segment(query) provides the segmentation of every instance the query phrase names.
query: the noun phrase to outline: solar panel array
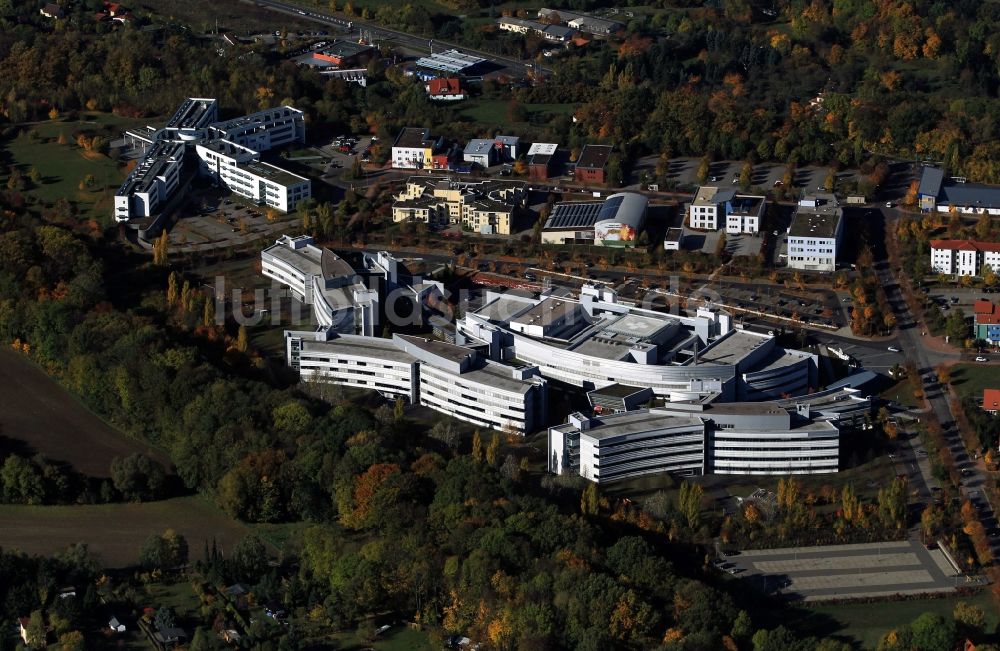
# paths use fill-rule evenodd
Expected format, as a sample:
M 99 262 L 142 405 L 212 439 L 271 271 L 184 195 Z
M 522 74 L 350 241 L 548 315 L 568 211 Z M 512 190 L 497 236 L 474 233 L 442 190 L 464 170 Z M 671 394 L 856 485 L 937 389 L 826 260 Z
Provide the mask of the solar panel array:
M 545 229 L 561 229 L 593 227 L 599 217 L 603 203 L 593 202 L 580 202 L 576 203 L 563 203 L 555 205 L 552 213 L 547 220 L 544 226 Z

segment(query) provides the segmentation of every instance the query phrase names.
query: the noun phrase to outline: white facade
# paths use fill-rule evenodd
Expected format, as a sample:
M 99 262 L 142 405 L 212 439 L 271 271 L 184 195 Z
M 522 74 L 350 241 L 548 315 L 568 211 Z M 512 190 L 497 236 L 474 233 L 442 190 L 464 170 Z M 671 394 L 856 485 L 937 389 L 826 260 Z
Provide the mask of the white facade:
M 694 229 L 709 230 L 713 231 L 719 229 L 719 215 L 724 211 L 723 204 L 715 199 L 719 189 L 715 187 L 701 187 L 689 207 L 689 226 Z
M 530 398 L 525 392 L 525 385 L 521 382 L 515 382 L 506 387 L 500 386 L 505 379 L 511 379 L 511 371 L 503 365 L 487 362 L 483 369 L 456 375 L 428 364 L 420 365 L 420 403 L 437 411 L 448 414 L 461 420 L 500 431 L 526 432 L 535 430 L 535 416 L 531 413 Z
M 324 336 L 317 340 L 314 333 L 286 332 L 286 353 L 289 365 L 299 371 L 302 380 L 329 383 L 376 391 L 389 398 L 402 397 L 411 403 L 416 403 L 418 397 L 416 360 L 398 349 L 390 340 L 361 336 L 343 335 L 327 340 Z
M 144 159 L 139 162 L 116 193 L 114 218 L 120 223 L 136 217 L 150 217 L 157 213 L 162 206 L 176 191 L 179 186 L 184 154 L 184 144 L 158 141 L 149 151 Z
M 413 404 L 420 404 L 460 420 L 496 430 L 522 434 L 534 431 L 547 424 L 547 383 L 531 367 L 512 367 L 480 359 L 472 349 L 417 337 L 396 335 L 390 340 L 367 336 L 337 335 L 327 331 L 311 332 L 285 331 L 286 357 L 289 366 L 298 370 L 303 380 L 324 382 L 376 391 L 387 397 L 403 397 Z
M 304 115 L 300 110 L 285 106 L 269 109 L 224 122 L 216 122 L 218 109 L 216 99 L 189 98 L 179 108 L 162 129 L 149 128 L 146 133 L 130 132 L 126 135 L 134 140 L 152 144 L 145 157 L 116 192 L 114 218 L 121 223 L 135 217 L 149 217 L 156 213 L 177 190 L 186 146 L 193 145 L 199 160 L 199 172 L 240 195 L 285 212 L 293 210 L 298 203 L 311 195 L 311 183 L 306 179 L 259 161 L 259 151 L 305 139 Z
M 488 292 L 482 308 L 468 313 L 457 324 L 457 331 L 464 341 L 488 346 L 492 360 L 516 359 L 538 367 L 544 377 L 587 389 L 600 388 L 614 384 L 651 388 L 655 395 L 672 400 L 702 399 L 719 393 L 727 400 L 736 400 L 744 391 L 759 390 L 775 395 L 800 395 L 816 384 L 816 362 L 814 356 L 806 354 L 787 360 L 783 350 L 777 347 L 773 337 L 734 329 L 728 314 L 702 308 L 694 318 L 667 314 L 620 305 L 612 293 L 585 286 L 579 302 L 571 298 L 514 297 Z M 770 370 L 777 359 L 786 360 L 776 379 Z
M 713 472 L 717 474 L 813 474 L 838 472 L 839 466 L 839 429 L 830 422 L 815 422 L 804 426 L 785 429 L 763 430 L 738 428 L 726 429 L 716 428 L 710 436 L 713 459 Z
M 760 229 L 766 203 L 765 198 L 761 196 L 736 194 L 735 190 L 706 186 L 699 188 L 692 203 L 688 206 L 689 224 L 692 228 L 715 231 L 723 226 L 728 234 L 757 234 Z
M 555 474 L 573 473 L 598 483 L 606 483 L 643 475 L 668 473 L 684 475 L 704 475 L 705 451 L 705 423 L 697 418 L 668 416 L 654 409 L 625 413 L 600 419 L 590 419 L 578 413 L 569 416 L 569 423 L 549 428 L 548 469 Z
M 931 240 L 931 268 L 935 273 L 962 276 L 981 276 L 985 266 L 1000 272 L 1000 243 L 992 243 L 969 240 Z
M 272 245 L 264 249 L 261 254 L 262 274 L 288 286 L 300 301 L 312 306 L 313 315 L 318 325 L 331 331 L 343 334 L 373 335 L 378 314 L 379 297 L 377 291 L 369 290 L 355 274 L 351 266 L 328 250 L 316 247 L 309 236 L 290 237 L 282 236 Z
M 836 263 L 844 226 L 843 213 L 834 196 L 828 194 L 801 199 L 788 231 L 787 242 L 787 267 L 796 269 L 831 272 L 836 270 Z
M 833 473 L 838 471 L 840 430 L 831 414 L 811 413 L 807 405 L 785 405 L 774 402 L 757 403 L 669 403 L 660 408 L 589 418 L 580 414 L 571 414 L 568 423 L 549 428 L 548 445 L 548 468 L 550 472 L 577 474 L 597 483 L 615 481 L 646 474 L 735 474 L 748 475 Z

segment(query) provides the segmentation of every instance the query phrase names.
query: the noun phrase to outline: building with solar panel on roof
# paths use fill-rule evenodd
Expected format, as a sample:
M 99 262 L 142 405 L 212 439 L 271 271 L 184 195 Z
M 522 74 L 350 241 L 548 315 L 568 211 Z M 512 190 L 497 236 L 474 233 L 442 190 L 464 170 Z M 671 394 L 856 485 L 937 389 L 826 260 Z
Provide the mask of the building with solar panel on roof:
M 541 232 L 541 243 L 560 244 L 577 244 L 634 247 L 645 224 L 648 201 L 642 194 L 625 192 L 611 195 L 604 202 L 577 202 L 556 204 L 552 213 L 546 221 Z

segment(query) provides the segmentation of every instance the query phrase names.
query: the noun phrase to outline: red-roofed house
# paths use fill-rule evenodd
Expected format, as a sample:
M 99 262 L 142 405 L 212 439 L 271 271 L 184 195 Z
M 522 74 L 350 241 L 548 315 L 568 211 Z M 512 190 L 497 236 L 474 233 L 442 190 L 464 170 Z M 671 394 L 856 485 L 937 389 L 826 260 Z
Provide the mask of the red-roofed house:
M 973 240 L 931 240 L 931 267 L 934 272 L 948 275 L 975 276 L 981 275 L 983 266 L 988 265 L 993 269 L 1000 271 L 1000 243 L 994 242 L 981 242 Z
M 466 93 L 461 87 L 461 81 L 457 78 L 436 78 L 428 81 L 425 87 L 425 89 L 430 99 L 444 101 L 454 101 L 466 99 Z
M 1000 409 L 1000 389 L 984 389 L 983 394 L 983 403 L 982 408 L 989 413 L 996 415 Z
M 994 345 L 1000 344 L 1000 305 L 996 305 L 990 301 L 986 300 L 977 300 L 974 304 L 974 335 L 976 339 L 987 341 Z

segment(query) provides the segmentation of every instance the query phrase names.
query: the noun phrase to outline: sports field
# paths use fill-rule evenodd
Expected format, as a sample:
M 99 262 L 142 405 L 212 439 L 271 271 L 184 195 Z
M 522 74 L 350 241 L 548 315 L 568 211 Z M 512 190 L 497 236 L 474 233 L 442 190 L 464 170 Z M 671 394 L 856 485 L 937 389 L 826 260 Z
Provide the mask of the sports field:
M 196 495 L 157 502 L 97 505 L 51 506 L 0 505 L 0 548 L 19 549 L 27 553 L 47 555 L 60 551 L 77 542 L 84 542 L 99 556 L 103 565 L 112 568 L 128 566 L 137 563 L 139 548 L 149 535 L 162 533 L 170 527 L 186 537 L 192 560 L 201 558 L 206 539 L 210 545 L 213 537 L 224 553 L 250 532 L 249 528 L 226 515 L 205 498 Z
M 51 460 L 67 462 L 80 472 L 89 476 L 108 477 L 112 458 L 139 452 L 157 460 L 169 469 L 170 463 L 166 455 L 137 440 L 132 439 L 117 431 L 87 409 L 73 396 L 23 355 L 4 347 L 0 351 L 0 419 L 0 454 L 13 451 L 23 456 L 32 456 L 38 452 Z

